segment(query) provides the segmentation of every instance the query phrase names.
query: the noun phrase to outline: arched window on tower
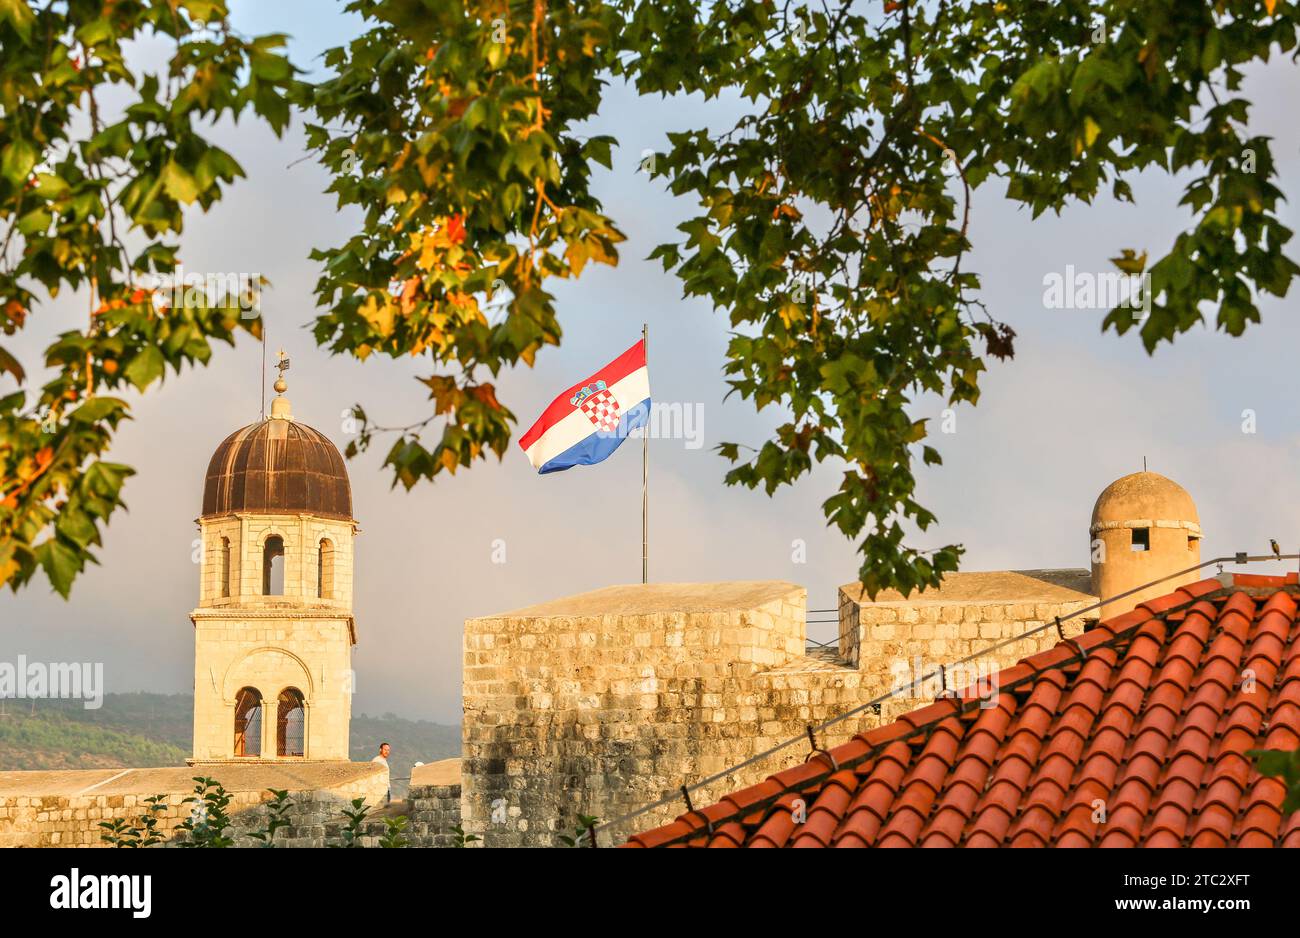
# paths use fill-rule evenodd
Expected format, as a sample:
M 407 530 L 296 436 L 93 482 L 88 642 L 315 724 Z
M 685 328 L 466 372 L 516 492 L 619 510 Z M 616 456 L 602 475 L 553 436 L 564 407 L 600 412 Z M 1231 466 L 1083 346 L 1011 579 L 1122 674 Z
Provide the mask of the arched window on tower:
M 320 541 L 318 552 L 318 598 L 329 599 L 334 598 L 334 547 L 331 540 L 327 538 Z
M 261 756 L 262 709 L 262 699 L 260 694 L 255 688 L 245 687 L 240 690 L 236 696 L 233 752 L 235 756 Z
M 303 756 L 305 752 L 305 709 L 302 693 L 295 688 L 290 687 L 283 690 L 279 695 L 277 721 L 277 756 Z
M 220 581 L 220 594 L 222 598 L 228 598 L 231 594 L 231 546 L 228 538 L 224 537 L 221 540 L 221 547 L 219 571 Z
M 285 552 L 283 538 L 274 534 L 265 541 L 263 556 L 263 595 L 284 595 L 285 571 Z

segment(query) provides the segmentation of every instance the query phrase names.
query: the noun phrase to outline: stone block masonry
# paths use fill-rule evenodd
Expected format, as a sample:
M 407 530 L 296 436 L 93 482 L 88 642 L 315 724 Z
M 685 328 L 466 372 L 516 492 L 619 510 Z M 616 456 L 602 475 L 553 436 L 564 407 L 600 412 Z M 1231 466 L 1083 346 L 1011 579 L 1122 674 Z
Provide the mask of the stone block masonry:
M 943 691 L 991 682 L 995 673 L 1055 644 L 1060 638 L 1054 625 L 1056 618 L 1070 616 L 1098 601 L 1091 593 L 1090 571 L 1078 569 L 956 573 L 948 575 L 940 588 L 905 596 L 886 590 L 870 600 L 857 582 L 839 588 L 840 653 L 844 661 L 862 674 L 861 697 L 869 701 L 935 672 L 944 664 L 943 679 L 930 679 L 916 692 L 901 693 L 881 705 L 885 723 L 930 702 Z M 1063 624 L 1065 637 L 1073 637 L 1097 621 L 1096 611 L 1069 620 Z M 1009 643 L 966 664 L 956 663 L 1005 642 Z M 1014 639 L 1044 624 L 1051 626 L 1026 639 Z
M 102 847 L 100 821 L 137 818 L 146 812 L 145 799 L 160 793 L 167 797 L 160 828 L 168 835 L 189 816 L 192 806 L 183 800 L 194 791 L 193 776 L 205 774 L 218 780 L 233 798 L 229 809 L 237 846 L 256 846 L 246 832 L 264 827 L 270 788 L 289 790 L 292 806 L 289 826 L 276 833 L 277 847 L 324 847 L 328 829 L 338 829 L 342 811 L 354 797 L 363 797 L 373 806 L 382 804 L 388 780 L 381 767 L 367 763 L 302 763 L 205 766 L 201 769 L 175 768 L 0 772 L 0 847 Z
M 462 791 L 460 759 L 449 759 L 413 768 L 406 810 L 409 821 L 405 834 L 412 847 L 453 847 L 455 839 L 453 828 L 460 825 L 460 803 Z

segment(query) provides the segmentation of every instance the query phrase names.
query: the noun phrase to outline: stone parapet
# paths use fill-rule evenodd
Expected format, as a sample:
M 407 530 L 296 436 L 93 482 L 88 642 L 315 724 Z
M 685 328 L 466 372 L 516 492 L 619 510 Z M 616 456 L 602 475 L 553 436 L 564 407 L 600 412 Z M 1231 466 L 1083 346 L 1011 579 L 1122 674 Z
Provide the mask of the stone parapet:
M 941 692 L 989 682 L 997 672 L 1057 643 L 1061 639 L 1054 624 L 1098 602 L 1089 591 L 1090 573 L 1085 570 L 1034 570 L 951 574 L 940 588 L 903 597 L 887 590 L 871 601 L 856 582 L 839 589 L 841 631 L 839 647 L 846 661 L 860 671 L 862 700 L 872 700 L 898 689 L 899 693 L 881 704 L 881 716 L 888 721 L 934 700 Z M 1064 621 L 1063 630 L 1067 637 L 1077 635 L 1096 621 L 1096 612 Z M 907 688 L 915 681 L 923 681 L 918 688 Z M 1040 628 L 1033 636 L 1019 637 Z
M 184 801 L 195 789 L 194 776 L 207 776 L 221 783 L 231 797 L 232 829 L 238 846 L 257 846 L 247 833 L 264 827 L 271 787 L 290 791 L 290 825 L 277 833 L 275 844 L 287 847 L 325 846 L 327 825 L 336 825 L 349 801 L 360 796 L 376 807 L 383 802 L 387 779 L 381 767 L 366 763 L 322 763 L 292 766 L 272 765 L 224 765 L 183 768 L 0 772 L 0 847 L 102 847 L 102 822 L 120 818 L 128 821 L 146 814 L 146 797 L 166 796 L 159 827 L 172 844 L 175 828 L 189 817 L 193 805 Z

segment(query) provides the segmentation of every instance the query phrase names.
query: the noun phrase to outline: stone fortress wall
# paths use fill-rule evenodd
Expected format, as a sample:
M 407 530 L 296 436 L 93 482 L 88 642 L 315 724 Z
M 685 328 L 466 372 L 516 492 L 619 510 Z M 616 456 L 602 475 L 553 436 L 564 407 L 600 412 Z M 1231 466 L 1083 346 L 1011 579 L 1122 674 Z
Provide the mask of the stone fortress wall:
M 940 590 L 909 599 L 884 595 L 869 603 L 855 584 L 841 589 L 839 651 L 806 651 L 806 591 L 786 581 L 615 586 L 496 616 L 468 620 L 465 629 L 462 817 L 465 830 L 481 836 L 486 846 L 545 846 L 574 831 L 580 814 L 611 821 L 754 756 L 911 680 L 923 672 L 1096 602 L 1086 591 L 1089 571 L 1030 571 L 1015 573 L 951 575 Z M 702 805 L 787 767 L 811 747 L 806 740 L 733 772 L 691 796 Z M 933 699 L 933 693 L 898 697 L 836 725 L 816 740 L 827 749 Z M 994 672 L 1058 641 L 1054 627 L 988 657 L 985 667 Z M 638 831 L 661 824 L 687 810 L 678 797 L 612 833 L 615 843 Z M 1065 634 L 1079 634 L 1085 623 L 1076 618 Z

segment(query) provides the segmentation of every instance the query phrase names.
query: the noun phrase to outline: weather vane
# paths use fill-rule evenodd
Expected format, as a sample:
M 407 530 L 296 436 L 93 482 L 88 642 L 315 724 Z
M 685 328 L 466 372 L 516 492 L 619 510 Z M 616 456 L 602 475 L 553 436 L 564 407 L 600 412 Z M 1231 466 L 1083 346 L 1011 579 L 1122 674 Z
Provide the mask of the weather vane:
M 287 384 L 284 377 L 284 372 L 290 368 L 290 361 L 282 347 L 278 352 L 279 358 L 275 367 L 279 370 L 279 375 L 274 385 L 276 392 L 282 395 L 287 389 Z

